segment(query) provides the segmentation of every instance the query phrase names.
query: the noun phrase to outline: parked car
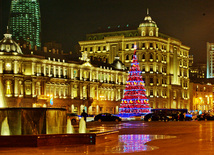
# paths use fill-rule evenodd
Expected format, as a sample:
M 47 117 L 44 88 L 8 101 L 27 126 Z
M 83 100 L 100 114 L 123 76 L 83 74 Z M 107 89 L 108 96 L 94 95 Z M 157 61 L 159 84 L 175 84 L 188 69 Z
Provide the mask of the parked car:
M 94 117 L 96 116 L 92 115 L 88 115 L 86 118 L 86 122 L 89 122 L 94 121 Z
M 149 113 L 147 114 L 142 116 L 142 120 L 147 121 L 157 121 L 161 120 L 160 116 L 158 114 L 154 113 Z
M 199 115 L 198 114 L 197 119 L 198 121 L 205 120 L 214 120 L 214 115 L 206 114 L 207 113 Z
M 72 123 L 80 122 L 79 121 L 79 116 L 77 114 L 73 113 L 67 113 L 67 117 L 68 115 Z
M 103 113 L 96 115 L 94 119 L 94 121 L 99 121 L 97 122 L 106 121 L 117 121 L 115 122 L 121 121 L 121 118 L 117 116 L 115 116 L 109 113 Z

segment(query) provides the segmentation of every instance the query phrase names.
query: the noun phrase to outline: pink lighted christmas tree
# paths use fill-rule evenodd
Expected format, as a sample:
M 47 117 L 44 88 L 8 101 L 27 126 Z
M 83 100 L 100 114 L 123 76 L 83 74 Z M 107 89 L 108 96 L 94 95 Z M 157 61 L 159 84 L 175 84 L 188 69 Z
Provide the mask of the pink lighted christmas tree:
M 151 108 L 149 106 L 149 101 L 146 96 L 145 91 L 146 91 L 144 87 L 144 82 L 142 78 L 142 73 L 140 69 L 139 64 L 137 60 L 136 51 L 136 46 L 135 49 L 131 66 L 129 73 L 128 79 L 125 90 L 124 96 L 122 100 L 120 105 L 119 112 L 121 114 L 138 114 L 147 113 L 151 112 Z

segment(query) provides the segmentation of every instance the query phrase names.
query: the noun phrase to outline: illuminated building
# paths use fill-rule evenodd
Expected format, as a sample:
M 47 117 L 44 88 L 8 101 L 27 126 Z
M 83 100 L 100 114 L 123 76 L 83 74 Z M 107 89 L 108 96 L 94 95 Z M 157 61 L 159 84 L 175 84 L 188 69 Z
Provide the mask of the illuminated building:
M 40 37 L 41 29 L 41 21 L 40 12 L 39 1 L 37 0 L 29 0 L 25 1 L 21 0 L 12 0 L 11 3 L 10 15 L 9 20 L 9 29 L 13 36 L 16 41 L 20 42 L 24 41 L 27 42 L 33 49 L 36 45 L 37 48 L 41 48 L 41 35 Z
M 211 43 L 207 42 L 207 78 L 214 78 L 214 43 Z
M 194 83 L 191 82 L 190 85 L 190 99 L 191 105 L 190 110 L 193 110 L 197 112 L 200 111 L 204 112 L 213 111 L 213 85 L 210 84 Z
M 62 107 L 66 108 L 68 112 L 72 112 L 80 114 L 84 108 L 89 114 L 97 114 L 103 112 L 118 113 L 120 102 L 125 84 L 127 75 L 127 72 L 111 65 L 100 62 L 92 63 L 87 57 L 87 53 L 82 53 L 82 58 L 78 61 L 71 61 L 69 54 L 63 54 L 52 51 L 42 51 L 29 49 L 25 46 L 21 49 L 17 43 L 13 41 L 10 34 L 6 33 L 4 38 L 0 42 L 0 81 L 4 86 L 4 93 L 7 106 L 12 107 L 40 107 L 45 106 L 58 107 Z M 27 54 L 23 54 L 22 50 L 26 50 Z M 118 64 L 117 59 L 114 64 Z
M 191 82 L 196 81 L 200 82 L 199 81 L 201 80 L 202 81 L 205 81 L 203 80 L 207 77 L 206 76 L 207 67 L 205 63 L 197 63 L 195 64 L 194 62 L 193 66 L 190 66 L 190 72 L 189 77 Z
M 117 30 L 109 28 L 105 31 L 100 31 L 96 33 L 88 34 L 86 36 L 86 41 L 78 41 L 82 51 L 86 51 L 90 57 L 95 57 L 95 58 L 107 61 L 112 64 L 115 56 L 119 56 L 120 60 L 123 62 L 128 69 L 131 65 L 134 48 L 134 44 L 137 43 L 137 52 L 136 52 L 140 68 L 142 72 L 143 79 L 145 83 L 146 94 L 149 99 L 150 103 L 150 107 L 155 108 L 190 108 L 189 93 L 189 47 L 182 44 L 183 43 L 179 40 L 171 37 L 164 34 L 160 33 L 157 25 L 152 19 L 148 12 L 142 23 L 135 29 L 129 29 L 129 25 L 123 28 L 119 25 Z

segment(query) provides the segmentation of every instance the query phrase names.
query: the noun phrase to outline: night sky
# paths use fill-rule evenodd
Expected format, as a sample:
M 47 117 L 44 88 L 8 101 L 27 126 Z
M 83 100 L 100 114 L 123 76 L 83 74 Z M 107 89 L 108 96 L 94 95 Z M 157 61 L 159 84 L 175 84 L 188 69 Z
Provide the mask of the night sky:
M 181 40 L 183 44 L 191 47 L 190 54 L 194 56 L 194 62 L 206 62 L 206 42 L 214 42 L 214 0 L 40 0 L 40 4 L 42 21 L 42 42 L 55 41 L 62 43 L 65 52 L 74 51 L 74 45 L 81 40 L 85 40 L 86 33 L 91 33 L 95 31 L 99 28 L 106 28 L 109 26 L 115 26 L 119 25 L 123 26 L 127 24 L 132 25 L 136 25 L 136 29 L 143 20 L 146 14 L 146 9 L 149 8 L 151 17 L 157 24 L 160 32 Z M 0 0 L 1 28 L 0 32 L 1 39 L 6 30 L 10 6 L 10 0 Z

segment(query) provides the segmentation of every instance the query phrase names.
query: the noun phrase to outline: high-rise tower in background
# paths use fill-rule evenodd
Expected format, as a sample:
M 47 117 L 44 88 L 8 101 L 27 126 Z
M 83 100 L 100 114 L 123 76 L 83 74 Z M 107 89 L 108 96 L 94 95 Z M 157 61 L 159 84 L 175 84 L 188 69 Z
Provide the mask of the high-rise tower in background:
M 207 42 L 207 78 L 214 78 L 214 57 L 213 59 L 214 53 L 214 43 L 211 43 Z
M 32 48 L 36 45 L 38 49 L 39 48 L 41 47 L 41 40 L 40 36 L 41 30 L 41 19 L 40 12 L 39 1 L 37 0 L 12 0 L 11 3 L 10 15 L 9 22 L 9 30 L 12 35 L 13 35 L 14 39 L 21 42 L 22 41 L 27 42 L 27 44 L 30 44 Z

